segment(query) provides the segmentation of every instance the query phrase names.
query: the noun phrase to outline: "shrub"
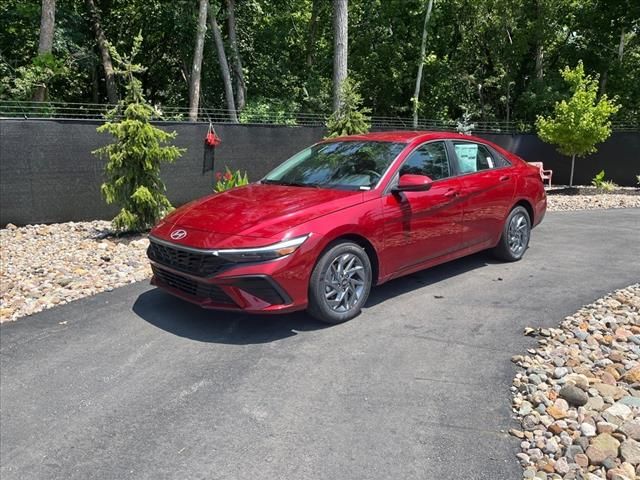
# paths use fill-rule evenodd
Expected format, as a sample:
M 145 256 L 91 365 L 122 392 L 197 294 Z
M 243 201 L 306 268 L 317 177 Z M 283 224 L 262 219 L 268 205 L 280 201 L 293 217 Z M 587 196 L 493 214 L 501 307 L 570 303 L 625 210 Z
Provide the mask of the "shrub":
M 97 128 L 97 132 L 109 132 L 114 138 L 115 142 L 95 150 L 93 153 L 108 160 L 105 169 L 106 181 L 102 184 L 101 191 L 106 203 L 120 205 L 120 211 L 112 221 L 113 228 L 118 232 L 137 232 L 147 230 L 173 208 L 165 195 L 166 188 L 160 177 L 160 166 L 162 162 L 170 163 L 175 161 L 185 150 L 166 144 L 177 135 L 163 131 L 149 123 L 155 111 L 144 99 L 141 82 L 134 76 L 145 69 L 132 61 L 140 47 L 142 39 L 139 34 L 135 39 L 131 55 L 122 57 L 111 47 L 111 53 L 116 65 L 116 73 L 124 77 L 126 82 L 126 97 L 108 115 L 109 121 Z
M 604 192 L 611 192 L 615 190 L 618 186 L 614 181 L 605 180 L 605 172 L 606 171 L 602 170 L 593 178 L 591 183 L 595 186 L 597 190 Z
M 221 192 L 237 187 L 245 185 L 249 183 L 248 177 L 246 171 L 243 173 L 239 170 L 232 172 L 227 166 L 224 174 L 220 172 L 216 172 L 216 183 L 214 187 L 214 192 Z
M 608 193 L 612 192 L 618 188 L 618 186 L 615 182 L 607 180 L 603 181 L 599 188 L 602 192 Z
M 602 170 L 597 174 L 596 174 L 591 183 L 594 186 L 598 189 L 600 189 L 602 185 L 605 180 L 605 172 L 606 171 Z
M 360 134 L 368 132 L 370 127 L 370 109 L 362 106 L 362 98 L 358 91 L 360 87 L 358 83 L 346 77 L 341 86 L 340 93 L 340 108 L 336 111 L 328 118 L 326 126 L 328 131 L 327 138 L 331 138 L 348 135 Z

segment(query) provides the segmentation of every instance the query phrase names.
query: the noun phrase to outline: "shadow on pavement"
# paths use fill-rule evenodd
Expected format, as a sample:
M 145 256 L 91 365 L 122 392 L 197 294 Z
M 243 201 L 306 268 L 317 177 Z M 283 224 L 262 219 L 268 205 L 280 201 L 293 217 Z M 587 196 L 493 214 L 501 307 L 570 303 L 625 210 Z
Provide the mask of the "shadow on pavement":
M 157 327 L 170 333 L 197 341 L 240 345 L 266 343 L 290 337 L 305 331 L 319 330 L 330 326 L 313 319 L 305 312 L 277 315 L 252 315 L 203 309 L 175 297 L 157 288 L 140 294 L 133 306 L 133 312 L 144 320 Z M 373 289 L 366 304 L 369 309 L 396 296 L 410 292 L 455 276 L 497 262 L 487 253 L 483 252 L 394 280 Z
M 140 295 L 133 306 L 133 312 L 144 320 L 157 327 L 175 335 L 203 342 L 208 342 L 240 345 L 266 343 L 294 336 L 299 332 L 317 330 L 329 326 L 315 320 L 303 311 L 285 315 L 252 315 L 204 309 L 173 296 L 156 288 Z
M 407 293 L 439 282 L 447 279 L 491 264 L 502 263 L 494 258 L 489 252 L 480 252 L 473 255 L 442 264 L 416 273 L 393 280 L 373 289 L 367 302 L 366 307 L 370 308 L 393 297 Z

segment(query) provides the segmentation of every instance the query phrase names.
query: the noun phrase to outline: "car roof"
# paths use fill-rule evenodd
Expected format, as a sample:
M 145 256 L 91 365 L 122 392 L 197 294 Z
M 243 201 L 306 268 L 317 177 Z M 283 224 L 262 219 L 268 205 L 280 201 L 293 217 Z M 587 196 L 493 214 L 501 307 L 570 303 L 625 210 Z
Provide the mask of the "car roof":
M 391 131 L 373 132 L 362 134 L 331 138 L 324 141 L 370 141 L 385 142 L 410 143 L 418 140 L 423 141 L 434 139 L 456 139 L 481 141 L 485 144 L 486 140 L 471 136 L 452 132 L 434 131 L 411 131 L 400 130 L 396 131 Z

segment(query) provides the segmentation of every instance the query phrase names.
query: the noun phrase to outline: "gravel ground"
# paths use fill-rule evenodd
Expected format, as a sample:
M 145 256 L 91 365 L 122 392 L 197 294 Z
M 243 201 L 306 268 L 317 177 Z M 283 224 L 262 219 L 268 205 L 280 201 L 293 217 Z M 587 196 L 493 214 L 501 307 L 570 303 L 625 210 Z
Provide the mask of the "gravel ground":
M 640 284 L 635 284 L 598 300 L 565 319 L 557 329 L 526 329 L 524 334 L 538 337 L 538 348 L 528 350 L 527 354 L 513 357 L 512 361 L 524 369 L 512 380 L 513 408 L 521 424 L 520 429 L 514 429 L 509 432 L 521 440 L 521 452 L 517 456 L 524 469 L 523 479 L 587 479 L 632 480 L 640 476 Z
M 588 195 L 553 195 L 551 194 L 547 196 L 548 200 L 548 211 L 565 211 L 574 210 L 597 209 L 624 208 L 640 208 L 640 195 L 610 194 Z
M 142 236 L 100 239 L 109 230 L 110 222 L 102 221 L 86 222 L 28 226 L 19 228 L 9 225 L 0 231 L 0 322 L 9 321 L 87 296 L 141 280 L 150 276 L 150 268 L 146 257 L 147 239 Z

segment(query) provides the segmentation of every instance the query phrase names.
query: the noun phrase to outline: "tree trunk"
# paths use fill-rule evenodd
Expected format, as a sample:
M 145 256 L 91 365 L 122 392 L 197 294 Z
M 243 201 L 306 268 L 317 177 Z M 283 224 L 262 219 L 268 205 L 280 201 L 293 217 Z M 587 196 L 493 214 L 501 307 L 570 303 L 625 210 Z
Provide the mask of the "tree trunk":
M 624 54 L 625 40 L 625 32 L 624 27 L 622 27 L 618 49 L 618 60 L 621 64 L 622 63 Z
M 224 87 L 225 98 L 230 118 L 233 123 L 238 123 L 233 92 L 231 76 L 229 67 L 226 55 L 222 36 L 216 17 L 217 11 L 214 11 L 209 4 L 209 22 L 213 35 L 219 64 Z
M 348 0 L 334 0 L 333 24 L 334 36 L 333 89 L 333 111 L 339 111 L 341 104 L 341 86 L 347 76 L 348 56 Z
M 421 48 L 420 53 L 420 57 L 413 99 L 413 128 L 417 130 L 418 124 L 418 120 L 419 98 L 423 71 L 423 67 L 425 60 L 427 37 L 427 30 L 432 11 L 433 4 L 433 0 L 429 0 L 426 13 L 423 27 Z
M 574 170 L 575 160 L 575 153 L 572 157 L 571 169 L 569 186 L 572 187 L 573 185 Z
M 84 0 L 90 16 L 97 44 L 100 54 L 105 77 L 105 82 L 108 100 L 109 104 L 116 104 L 118 100 L 117 86 L 115 80 L 115 75 L 106 37 L 102 28 L 100 16 L 94 0 Z
M 234 72 L 236 87 L 236 107 L 238 112 L 243 111 L 246 101 L 246 87 L 242 67 L 242 63 L 237 42 L 236 30 L 235 7 L 235 0 L 226 0 L 228 29 L 232 58 L 232 67 Z
M 321 1 L 322 0 L 313 0 L 311 17 L 309 25 L 309 32 L 307 42 L 307 50 L 306 65 L 310 67 L 314 64 L 315 51 L 315 45 L 318 27 L 318 19 Z
M 55 20 L 55 12 L 56 0 L 42 0 L 41 20 L 39 38 L 38 56 L 39 55 L 51 54 L 52 50 Z M 39 85 L 33 93 L 32 100 L 41 102 L 45 100 L 47 96 L 47 85 Z
M 539 81 L 543 80 L 544 74 L 543 62 L 544 58 L 544 48 L 542 45 L 538 45 L 536 49 L 535 68 L 535 76 Z
M 195 122 L 198 118 L 198 112 L 200 96 L 201 74 L 203 56 L 204 40 L 206 32 L 206 27 L 208 0 L 199 0 L 198 20 L 197 24 L 196 41 L 194 51 L 193 61 L 190 78 L 189 95 L 189 120 Z

